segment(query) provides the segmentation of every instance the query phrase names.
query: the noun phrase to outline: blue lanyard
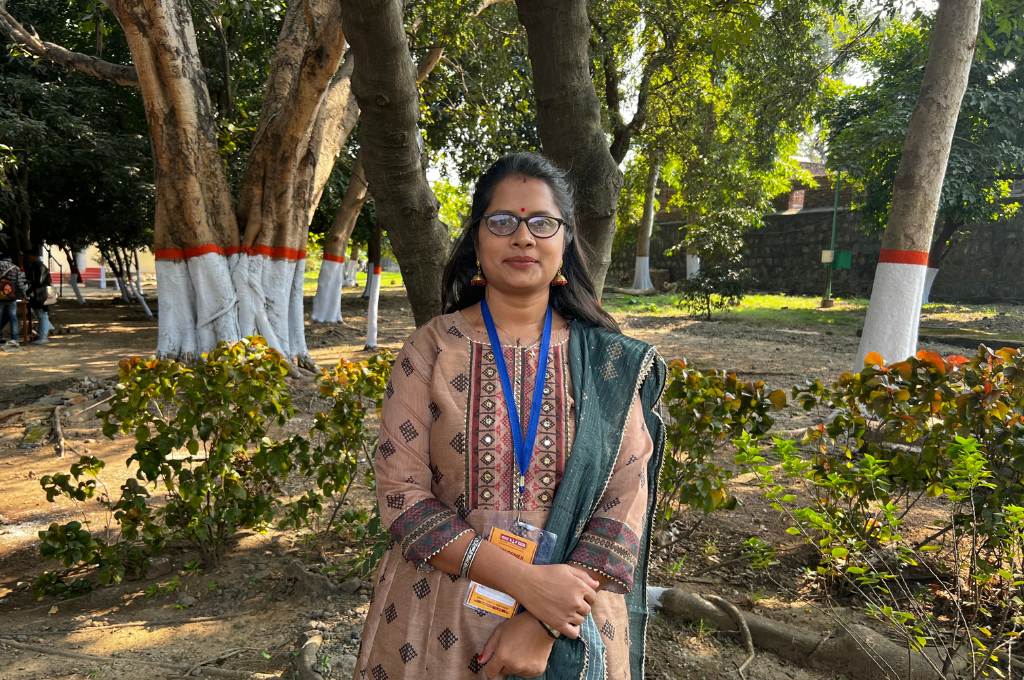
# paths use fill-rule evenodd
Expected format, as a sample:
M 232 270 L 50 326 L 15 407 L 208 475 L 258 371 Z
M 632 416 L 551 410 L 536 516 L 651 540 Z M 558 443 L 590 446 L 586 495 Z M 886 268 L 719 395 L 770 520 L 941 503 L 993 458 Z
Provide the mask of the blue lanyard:
M 503 393 L 512 433 L 516 461 L 519 472 L 518 482 L 521 497 L 525 490 L 525 477 L 531 461 L 536 437 L 547 367 L 551 332 L 552 312 L 551 305 L 547 308 L 541 342 L 533 396 L 526 435 L 523 434 L 513 388 L 496 328 L 485 298 L 481 303 L 481 310 L 490 341 L 492 351 L 501 382 Z

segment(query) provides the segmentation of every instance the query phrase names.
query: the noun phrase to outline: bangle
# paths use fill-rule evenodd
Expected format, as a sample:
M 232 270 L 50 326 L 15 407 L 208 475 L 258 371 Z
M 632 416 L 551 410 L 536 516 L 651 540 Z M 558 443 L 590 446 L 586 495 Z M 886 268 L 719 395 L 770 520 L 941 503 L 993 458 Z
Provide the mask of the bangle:
M 543 627 L 545 631 L 551 638 L 556 639 L 561 638 L 561 633 L 543 621 L 538 618 L 534 617 L 537 622 Z
M 462 577 L 469 578 L 470 569 L 483 540 L 480 535 L 474 535 L 468 545 L 461 564 L 460 574 Z

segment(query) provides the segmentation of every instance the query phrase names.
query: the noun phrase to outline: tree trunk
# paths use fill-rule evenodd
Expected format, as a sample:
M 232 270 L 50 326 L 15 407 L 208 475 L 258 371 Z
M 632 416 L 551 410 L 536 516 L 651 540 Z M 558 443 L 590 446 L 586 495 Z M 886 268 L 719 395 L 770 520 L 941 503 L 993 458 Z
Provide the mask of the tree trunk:
M 157 353 L 162 356 L 193 356 L 212 347 L 219 340 L 240 339 L 237 310 L 237 297 L 232 285 L 228 257 L 236 258 L 239 250 L 238 230 L 224 169 L 219 154 L 212 107 L 198 53 L 190 11 L 186 0 L 110 0 L 109 5 L 123 28 L 138 77 L 153 148 L 156 191 L 154 240 L 159 296 L 159 324 Z
M 700 257 L 697 253 L 686 252 L 686 277 L 688 281 L 696 278 L 700 275 Z
M 954 243 L 953 238 L 964 225 L 948 219 L 941 220 L 942 226 L 938 235 L 933 242 L 929 253 L 928 268 L 926 274 L 924 288 L 922 296 L 922 305 L 929 303 L 932 286 L 941 266 L 943 260 L 953 247 Z
M 660 162 L 652 158 L 645 190 L 645 197 L 643 215 L 639 228 L 636 252 L 634 278 L 632 288 L 640 290 L 648 290 L 654 288 L 650 275 L 650 243 L 653 229 L 657 191 L 657 187 L 660 171 Z
M 233 272 L 234 285 L 239 294 L 239 324 L 242 329 L 254 329 L 289 356 L 308 361 L 304 330 L 303 290 L 308 227 L 340 145 L 326 151 L 326 135 L 334 140 L 347 135 L 356 121 L 347 96 L 332 102 L 330 90 L 340 82 L 349 90 L 352 59 L 343 64 L 345 41 L 341 26 L 340 3 L 333 0 L 291 4 L 279 38 L 260 118 L 261 123 L 242 184 L 238 212 L 242 251 Z M 329 117 L 340 130 L 328 130 L 321 116 Z
M 319 322 L 341 322 L 341 296 L 346 280 L 350 279 L 353 286 L 355 281 L 355 271 L 352 264 L 346 263 L 344 249 L 354 229 L 362 208 L 369 196 L 362 150 L 360 150 L 350 176 L 349 183 L 335 219 L 325 239 L 323 257 L 312 307 L 312 320 Z M 417 66 L 417 84 L 422 83 L 439 63 L 444 49 L 436 47 L 430 50 Z M 487 2 L 478 11 L 482 11 Z
M 345 280 L 344 285 L 351 287 L 357 286 L 357 276 L 359 264 L 359 245 L 351 241 L 348 259 L 345 264 Z
M 382 252 L 381 241 L 382 237 L 381 228 L 379 223 L 375 226 L 368 245 L 367 278 L 366 290 L 364 296 L 368 299 L 367 312 L 367 337 L 365 349 L 376 349 L 377 342 L 379 298 L 382 274 Z
M 417 126 L 419 116 L 416 71 L 409 53 L 403 21 L 401 0 L 345 0 L 342 9 L 344 25 L 356 63 L 351 84 L 361 111 L 360 132 L 367 180 L 373 191 L 378 219 L 387 227 L 393 249 L 400 265 L 416 324 L 421 325 L 440 312 L 440 280 L 451 243 L 447 229 L 437 217 L 438 203 L 427 182 Z
M 892 206 L 888 225 L 882 239 L 882 247 L 858 354 L 859 365 L 869 352 L 878 352 L 887 361 L 901 360 L 916 350 L 921 303 L 934 224 L 954 130 L 972 62 L 978 30 L 981 0 L 940 0 L 921 89 L 911 120 L 894 184 Z
M 307 227 L 341 146 L 358 116 L 350 89 L 351 60 L 341 65 L 345 50 L 337 1 L 317 0 L 289 5 L 267 84 L 260 125 L 242 185 L 237 216 L 218 149 L 214 116 L 186 0 L 110 0 L 109 4 L 124 29 L 143 98 L 153 146 L 157 194 L 154 244 L 160 301 L 158 355 L 187 356 L 210 349 L 216 342 L 259 332 L 288 357 L 305 358 L 302 288 Z
M 623 182 L 622 174 L 610 152 L 608 140 L 601 122 L 601 109 L 590 72 L 589 40 L 590 27 L 585 0 L 565 0 L 561 2 L 546 0 L 516 0 L 520 19 L 527 32 L 537 107 L 538 128 L 544 152 L 569 173 L 577 201 L 576 216 L 578 232 L 591 251 L 590 269 L 596 291 L 600 297 L 610 263 L 618 196 Z
M 64 253 L 69 265 L 70 275 L 69 282 L 79 304 L 84 304 L 85 302 L 79 286 L 81 276 L 76 257 L 69 247 L 62 247 L 61 249 Z
M 361 151 L 353 167 L 346 192 L 331 227 L 324 240 L 323 257 L 317 283 L 317 289 L 312 305 L 312 320 L 316 322 L 338 323 L 342 321 L 341 308 L 341 296 L 346 268 L 345 249 L 368 194 Z

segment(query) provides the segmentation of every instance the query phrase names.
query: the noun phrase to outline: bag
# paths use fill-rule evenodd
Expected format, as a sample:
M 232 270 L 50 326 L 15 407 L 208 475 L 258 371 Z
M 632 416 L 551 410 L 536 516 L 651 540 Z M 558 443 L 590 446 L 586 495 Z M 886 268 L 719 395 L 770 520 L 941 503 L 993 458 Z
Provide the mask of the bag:
M 17 290 L 16 279 L 18 268 L 16 265 L 11 265 L 8 269 L 0 274 L 0 301 L 5 302 L 13 301 L 17 299 Z

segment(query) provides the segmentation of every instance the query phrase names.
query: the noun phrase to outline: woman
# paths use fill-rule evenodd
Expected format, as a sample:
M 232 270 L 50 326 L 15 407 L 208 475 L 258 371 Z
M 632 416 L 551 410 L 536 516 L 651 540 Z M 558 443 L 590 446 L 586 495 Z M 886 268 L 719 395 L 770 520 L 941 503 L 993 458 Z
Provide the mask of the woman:
M 500 158 L 477 182 L 468 223 L 448 262 L 443 280 L 443 314 L 415 331 L 399 354 L 385 396 L 380 443 L 374 461 L 380 516 L 394 540 L 376 575 L 374 595 L 364 628 L 355 677 L 373 680 L 530 677 L 636 679 L 643 678 L 646 571 L 651 508 L 662 454 L 662 426 L 655 409 L 664 380 L 664 365 L 651 347 L 622 335 L 596 299 L 575 234 L 573 198 L 563 173 L 540 155 L 521 153 Z M 547 530 L 556 537 L 549 564 L 526 564 L 484 539 L 492 526 L 504 526 L 513 519 Z M 522 608 L 507 620 L 464 606 L 471 580 L 513 596 Z

